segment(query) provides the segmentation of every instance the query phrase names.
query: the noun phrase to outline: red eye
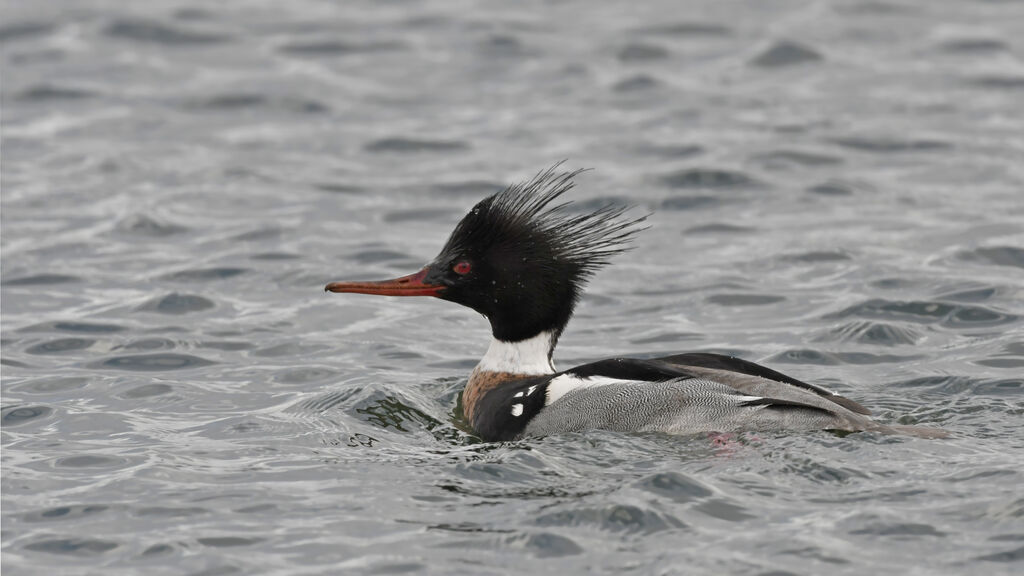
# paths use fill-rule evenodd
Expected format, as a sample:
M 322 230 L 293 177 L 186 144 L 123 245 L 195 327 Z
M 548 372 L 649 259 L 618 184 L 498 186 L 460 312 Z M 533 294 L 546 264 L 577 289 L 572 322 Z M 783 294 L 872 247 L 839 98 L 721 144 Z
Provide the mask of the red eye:
M 452 269 L 455 273 L 460 275 L 464 275 L 468 274 L 471 270 L 472 266 L 468 261 L 460 261 L 454 265 Z

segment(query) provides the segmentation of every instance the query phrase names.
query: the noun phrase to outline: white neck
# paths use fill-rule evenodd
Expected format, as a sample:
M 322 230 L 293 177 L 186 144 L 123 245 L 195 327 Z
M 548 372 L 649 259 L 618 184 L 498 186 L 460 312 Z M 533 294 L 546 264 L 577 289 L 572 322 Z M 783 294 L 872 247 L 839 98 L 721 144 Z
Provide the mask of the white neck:
M 477 370 L 484 371 L 531 375 L 551 374 L 555 372 L 551 357 L 553 333 L 545 331 L 531 338 L 516 342 L 504 342 L 493 338 L 486 353 L 477 366 Z

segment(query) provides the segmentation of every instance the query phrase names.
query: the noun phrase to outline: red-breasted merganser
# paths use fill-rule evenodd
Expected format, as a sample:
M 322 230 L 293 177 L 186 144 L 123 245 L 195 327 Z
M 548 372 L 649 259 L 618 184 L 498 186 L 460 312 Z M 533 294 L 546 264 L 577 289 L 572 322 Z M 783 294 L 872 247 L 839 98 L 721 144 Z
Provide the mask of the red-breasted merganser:
M 566 210 L 568 203 L 555 203 L 573 187 L 574 172 L 560 172 L 557 165 L 479 202 L 459 223 L 439 255 L 420 271 L 397 279 L 370 282 L 337 282 L 326 285 L 326 291 L 397 296 L 433 296 L 469 307 L 488 318 L 493 337 L 485 356 L 472 372 L 462 396 L 463 414 L 476 433 L 487 442 L 589 429 L 684 434 L 715 432 L 806 430 L 875 431 L 929 437 L 945 436 L 941 429 L 881 424 L 869 418 L 871 412 L 856 402 L 747 360 L 710 353 L 688 353 L 652 359 L 611 358 L 556 372 L 551 356 L 588 279 L 614 255 L 623 251 L 645 218 L 624 219 L 625 208 L 607 207 L 583 215 Z

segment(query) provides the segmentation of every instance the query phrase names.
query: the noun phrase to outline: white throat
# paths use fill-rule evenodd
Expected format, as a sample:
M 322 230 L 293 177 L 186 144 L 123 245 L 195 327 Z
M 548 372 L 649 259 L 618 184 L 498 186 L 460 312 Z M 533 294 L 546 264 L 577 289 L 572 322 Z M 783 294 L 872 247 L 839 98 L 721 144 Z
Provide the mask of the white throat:
M 552 349 L 553 332 L 545 331 L 531 338 L 516 342 L 504 342 L 493 338 L 486 353 L 477 366 L 478 371 L 503 372 L 515 374 L 532 375 L 553 374 L 555 370 L 550 357 Z

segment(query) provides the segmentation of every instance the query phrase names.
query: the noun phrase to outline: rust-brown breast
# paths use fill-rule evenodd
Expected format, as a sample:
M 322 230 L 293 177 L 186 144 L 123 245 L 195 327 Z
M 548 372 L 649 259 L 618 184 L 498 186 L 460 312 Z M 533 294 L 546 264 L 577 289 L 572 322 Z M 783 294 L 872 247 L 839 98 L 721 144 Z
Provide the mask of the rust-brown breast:
M 507 372 L 484 371 L 476 368 L 472 372 L 462 397 L 463 405 L 463 412 L 466 419 L 475 426 L 475 411 L 477 406 L 486 393 L 498 387 L 505 382 L 522 379 L 528 376 Z

